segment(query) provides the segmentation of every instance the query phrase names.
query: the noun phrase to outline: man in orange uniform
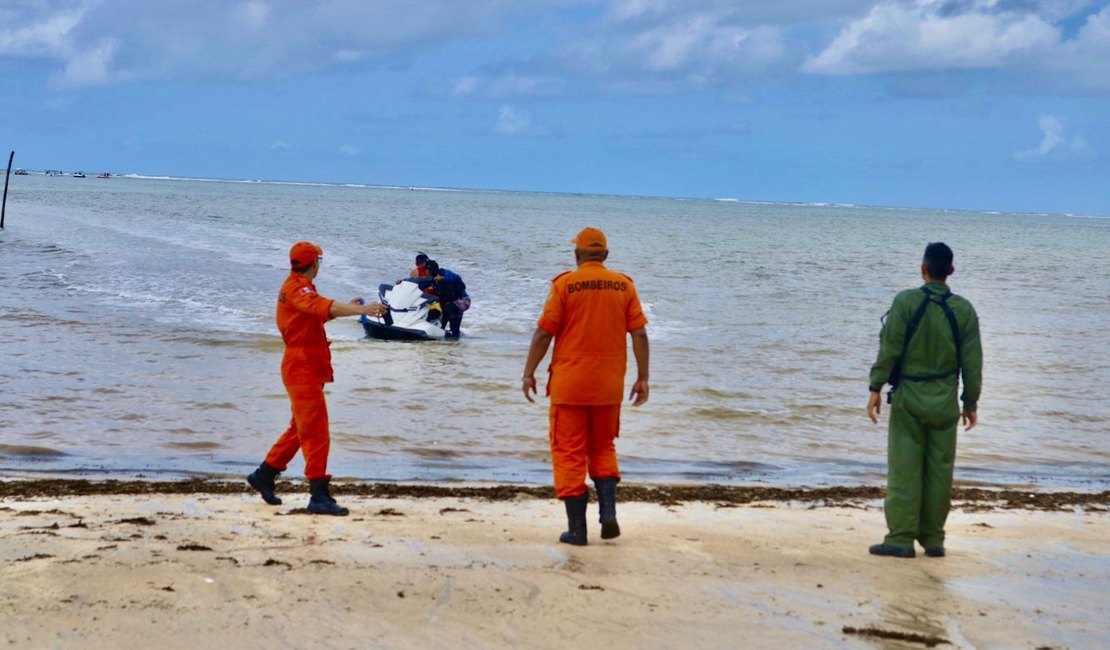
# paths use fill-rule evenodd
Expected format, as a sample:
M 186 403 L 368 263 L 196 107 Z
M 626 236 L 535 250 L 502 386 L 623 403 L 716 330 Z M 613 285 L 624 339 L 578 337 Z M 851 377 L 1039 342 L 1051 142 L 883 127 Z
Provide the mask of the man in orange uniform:
M 604 232 L 588 226 L 574 239 L 577 270 L 566 272 L 553 279 L 550 293 L 532 340 L 522 379 L 524 396 L 531 402 L 536 391 L 535 370 L 545 355 L 553 337 L 555 341 L 547 386 L 550 401 L 549 428 L 556 496 L 564 501 L 569 529 L 560 536 L 560 542 L 586 546 L 587 472 L 593 480 L 598 495 L 602 539 L 616 538 L 621 533 L 616 518 L 616 487 L 620 477 L 615 448 L 627 361 L 626 337 L 630 332 L 638 374 L 629 396 L 635 407 L 648 401 L 649 344 L 645 327 L 647 323 L 632 279 L 602 266 L 609 253 Z
M 291 401 L 292 417 L 289 428 L 281 435 L 257 470 L 247 477 L 248 483 L 259 492 L 266 503 L 279 506 L 282 500 L 275 495 L 275 479 L 300 449 L 305 459 L 305 473 L 310 485 L 309 511 L 316 514 L 347 515 L 349 510 L 338 505 L 329 492 L 330 475 L 326 471 L 330 442 L 328 417 L 323 385 L 334 380 L 329 345 L 323 324 L 334 317 L 362 315 L 381 316 L 389 309 L 380 303 L 363 304 L 359 297 L 346 304 L 319 295 L 313 283 L 322 262 L 323 249 L 309 242 L 297 242 L 290 251 L 291 273 L 282 285 L 277 302 L 276 321 L 286 346 L 281 367 L 282 379 Z

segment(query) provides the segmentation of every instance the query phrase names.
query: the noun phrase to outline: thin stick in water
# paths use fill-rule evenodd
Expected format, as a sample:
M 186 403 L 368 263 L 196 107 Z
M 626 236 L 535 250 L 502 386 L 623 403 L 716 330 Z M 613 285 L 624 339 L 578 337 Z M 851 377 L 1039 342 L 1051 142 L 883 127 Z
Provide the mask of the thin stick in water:
M 10 154 L 8 163 L 2 202 L 0 202 L 0 229 L 4 229 L 4 222 L 6 211 L 6 201 L 8 189 L 8 183 L 15 151 L 13 149 Z

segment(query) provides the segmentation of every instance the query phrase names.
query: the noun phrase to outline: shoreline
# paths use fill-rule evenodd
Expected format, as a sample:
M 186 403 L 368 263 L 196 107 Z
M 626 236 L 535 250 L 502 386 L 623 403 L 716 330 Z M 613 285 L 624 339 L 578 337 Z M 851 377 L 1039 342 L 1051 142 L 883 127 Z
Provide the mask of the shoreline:
M 307 516 L 305 485 L 287 482 L 282 507 L 267 507 L 247 486 L 227 481 L 0 481 L 0 647 L 106 648 L 190 648 L 216 646 L 366 648 L 517 647 L 708 648 L 763 647 L 853 648 L 992 647 L 1064 648 L 1097 647 L 1110 638 L 1110 603 L 1105 596 L 1110 577 L 1110 494 L 961 491 L 948 522 L 948 557 L 905 560 L 870 556 L 866 549 L 886 532 L 877 488 L 818 489 L 718 488 L 716 494 L 680 486 L 622 485 L 618 509 L 623 535 L 601 542 L 592 503 L 588 547 L 571 547 L 555 541 L 566 525 L 563 510 L 550 489 L 510 485 L 456 487 L 337 482 L 334 494 L 352 511 L 349 517 Z
M 757 486 L 666 484 L 642 484 L 622 482 L 619 488 L 620 502 L 639 502 L 670 506 L 693 502 L 703 502 L 728 507 L 758 503 L 805 503 L 814 507 L 859 506 L 884 499 L 885 489 L 877 486 L 800 487 L 792 488 Z M 0 499 L 127 495 L 256 495 L 244 481 L 200 479 L 172 480 L 142 479 L 0 479 Z M 331 489 L 334 496 L 400 499 L 432 499 L 447 498 L 509 501 L 524 497 L 555 500 L 553 487 L 524 484 L 457 485 L 332 480 Z M 953 488 L 952 509 L 984 510 L 993 508 L 1014 510 L 1110 512 L 1110 490 L 1085 492 L 1062 490 L 967 487 Z M 308 493 L 305 481 L 279 480 L 278 495 L 294 496 Z
M 872 459 L 806 460 L 785 463 L 775 459 L 733 461 L 680 460 L 623 455 L 625 482 L 649 485 L 695 485 L 762 486 L 782 488 L 884 486 L 887 470 L 885 457 Z M 73 450 L 59 451 L 40 446 L 0 445 L 0 480 L 83 479 L 93 481 L 110 480 L 238 480 L 257 467 L 257 459 L 246 455 L 232 456 L 181 453 L 152 459 L 144 452 L 122 452 L 108 458 Z M 427 452 L 378 455 L 342 454 L 329 464 L 334 480 L 355 483 L 405 483 L 443 485 L 479 485 L 512 484 L 543 486 L 551 484 L 550 458 L 536 455 L 508 460 L 501 457 L 436 449 L 433 445 Z M 962 456 L 954 474 L 954 486 L 962 488 L 1067 491 L 1084 492 L 1110 490 L 1110 465 L 1095 458 L 1061 464 L 1043 463 L 992 464 L 987 468 Z M 281 476 L 287 480 L 301 480 L 303 467 L 298 461 Z

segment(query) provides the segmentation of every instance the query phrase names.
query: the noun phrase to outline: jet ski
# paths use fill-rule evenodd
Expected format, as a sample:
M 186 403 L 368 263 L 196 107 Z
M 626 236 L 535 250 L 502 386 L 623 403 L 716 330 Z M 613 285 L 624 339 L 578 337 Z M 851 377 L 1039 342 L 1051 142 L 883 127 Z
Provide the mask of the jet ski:
M 378 293 L 380 302 L 388 307 L 389 311 L 381 317 L 361 316 L 360 321 L 363 326 L 368 338 L 391 340 L 427 340 L 444 339 L 445 331 L 441 323 L 442 310 L 436 296 L 423 292 L 423 288 L 431 284 L 431 278 L 406 278 L 398 284 L 380 284 Z

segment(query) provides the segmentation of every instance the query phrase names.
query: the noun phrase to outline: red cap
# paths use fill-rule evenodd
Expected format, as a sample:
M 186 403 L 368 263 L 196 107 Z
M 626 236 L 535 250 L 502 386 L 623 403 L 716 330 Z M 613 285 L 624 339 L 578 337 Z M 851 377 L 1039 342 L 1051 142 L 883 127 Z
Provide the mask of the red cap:
M 322 248 L 310 242 L 302 241 L 293 245 L 290 251 L 290 262 L 292 268 L 302 268 L 311 265 L 318 257 L 322 256 L 323 252 Z
M 576 244 L 578 248 L 583 250 L 592 248 L 595 249 L 607 250 L 607 240 L 605 235 L 601 230 L 591 227 L 585 227 L 571 242 Z

